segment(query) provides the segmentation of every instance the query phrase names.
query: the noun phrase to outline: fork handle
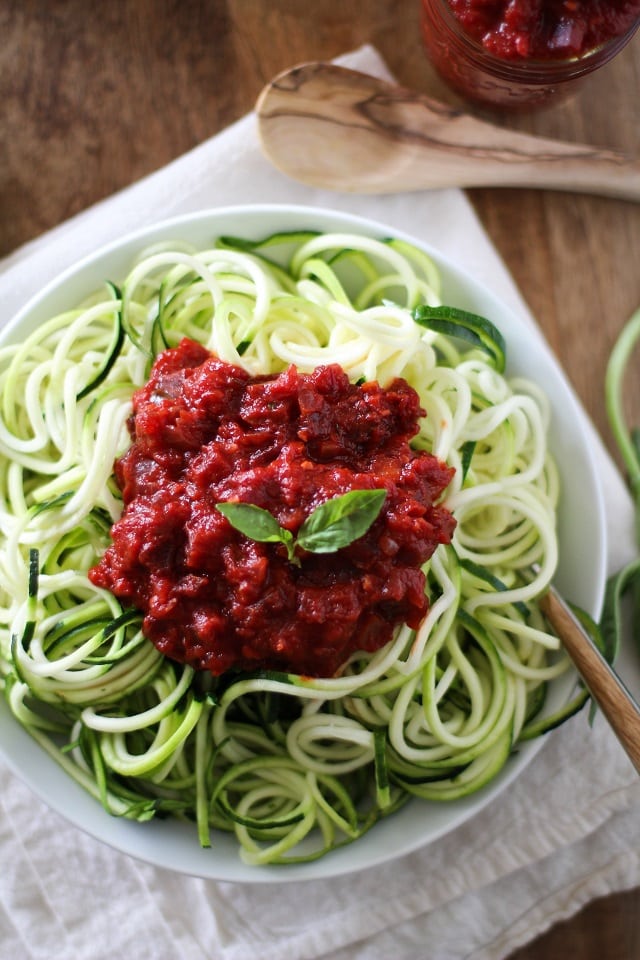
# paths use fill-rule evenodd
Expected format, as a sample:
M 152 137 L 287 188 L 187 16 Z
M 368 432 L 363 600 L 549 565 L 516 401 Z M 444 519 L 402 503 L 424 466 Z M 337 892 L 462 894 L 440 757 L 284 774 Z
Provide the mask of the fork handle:
M 539 601 L 540 607 L 560 638 L 566 650 L 599 707 L 628 755 L 636 770 L 640 774 L 640 708 L 627 688 L 596 647 L 586 635 L 578 621 L 551 588 Z

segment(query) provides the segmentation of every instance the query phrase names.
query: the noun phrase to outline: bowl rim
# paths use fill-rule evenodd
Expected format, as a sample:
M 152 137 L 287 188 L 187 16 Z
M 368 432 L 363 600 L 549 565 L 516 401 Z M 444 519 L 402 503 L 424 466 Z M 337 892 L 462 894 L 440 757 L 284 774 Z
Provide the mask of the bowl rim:
M 493 321 L 496 313 L 514 325 L 503 332 L 508 346 L 524 341 L 537 366 L 541 363 L 565 406 L 560 417 L 560 434 L 566 428 L 571 437 L 562 437 L 563 465 L 569 458 L 564 439 L 583 462 L 578 497 L 586 498 L 591 515 L 580 535 L 594 540 L 587 585 L 563 568 L 558 587 L 565 592 L 577 583 L 579 596 L 575 599 L 596 617 L 603 601 L 606 576 L 606 529 L 603 487 L 587 432 L 588 420 L 562 369 L 537 329 L 462 267 L 435 247 L 409 232 L 387 226 L 379 220 L 334 209 L 295 204 L 267 203 L 209 208 L 159 221 L 126 233 L 78 259 L 32 295 L 0 331 L 0 346 L 13 342 L 16 335 L 54 313 L 48 305 L 66 295 L 68 284 L 86 284 L 88 293 L 97 288 L 92 276 L 100 264 L 130 256 L 129 250 L 140 249 L 176 232 L 195 234 L 211 225 L 210 238 L 230 231 L 214 227 L 224 221 L 264 225 L 255 235 L 268 236 L 273 221 L 292 222 L 290 229 L 303 226 L 323 232 L 358 232 L 369 236 L 396 237 L 414 244 L 433 258 L 443 278 L 443 286 L 460 287 L 460 305 L 468 308 L 476 297 L 489 307 Z M 158 867 L 193 876 L 230 882 L 283 883 L 335 877 L 376 866 L 439 840 L 483 810 L 520 775 L 543 746 L 546 738 L 523 744 L 515 758 L 495 780 L 476 795 L 448 806 L 447 816 L 438 820 L 437 811 L 425 801 L 410 801 L 422 811 L 411 819 L 419 824 L 432 812 L 437 824 L 418 836 L 410 828 L 394 829 L 412 804 L 377 825 L 360 843 L 338 849 L 311 863 L 283 866 L 249 867 L 241 862 L 234 842 L 235 862 L 231 862 L 222 844 L 222 860 L 216 858 L 215 848 L 202 850 L 192 827 L 196 845 L 179 822 L 164 820 L 140 824 L 113 818 L 51 759 L 10 713 L 4 697 L 0 701 L 0 752 L 15 775 L 52 809 L 77 828 L 117 850 Z M 71 297 L 70 308 L 82 298 Z M 583 552 L 577 551 L 577 560 L 584 562 Z M 552 416 L 559 416 L 552 403 Z

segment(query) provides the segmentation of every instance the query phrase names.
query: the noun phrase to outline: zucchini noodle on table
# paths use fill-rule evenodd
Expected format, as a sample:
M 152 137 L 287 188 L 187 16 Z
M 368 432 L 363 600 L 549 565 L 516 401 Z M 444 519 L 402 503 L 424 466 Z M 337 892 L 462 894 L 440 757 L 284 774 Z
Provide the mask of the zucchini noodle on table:
M 50 755 L 112 814 L 141 820 L 168 814 L 196 822 L 200 843 L 209 847 L 217 830 L 235 833 L 242 857 L 249 863 L 288 863 L 312 859 L 359 836 L 414 795 L 429 801 L 452 801 L 481 788 L 497 774 L 518 744 L 563 721 L 586 701 L 585 691 L 550 718 L 542 714 L 547 684 L 569 667 L 535 602 L 556 570 L 558 475 L 545 443 L 550 411 L 539 387 L 506 376 L 503 338 L 488 320 L 441 303 L 438 271 L 429 257 L 403 240 L 380 241 L 349 233 L 274 235 L 259 242 L 224 237 L 205 251 L 168 243 L 146 250 L 125 278 L 113 278 L 85 304 L 48 320 L 22 342 L 0 349 L 0 500 L 2 611 L 0 678 L 11 711 Z M 400 625 L 390 643 L 373 653 L 355 653 L 336 676 L 316 678 L 267 670 L 215 675 L 166 658 L 142 633 L 142 616 L 88 578 L 110 543 L 110 529 L 123 511 L 113 463 L 127 448 L 133 392 L 147 383 L 155 356 L 187 337 L 254 376 L 280 373 L 293 364 L 302 373 L 337 362 L 353 383 L 406 379 L 426 412 L 411 446 L 432 453 L 455 470 L 443 502 L 457 520 L 451 543 L 440 545 L 425 566 L 429 610 L 417 629 Z

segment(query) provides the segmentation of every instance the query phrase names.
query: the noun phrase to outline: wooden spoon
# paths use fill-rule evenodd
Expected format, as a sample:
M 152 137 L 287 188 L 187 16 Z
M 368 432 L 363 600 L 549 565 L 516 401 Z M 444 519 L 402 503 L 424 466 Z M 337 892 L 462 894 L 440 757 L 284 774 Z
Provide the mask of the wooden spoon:
M 304 183 L 343 192 L 370 193 L 405 192 L 431 188 L 493 186 L 542 188 L 604 195 L 640 201 L 640 162 L 621 153 L 524 134 L 490 124 L 423 95 L 365 74 L 326 62 L 301 64 L 280 74 L 263 89 L 256 106 L 263 151 L 279 170 Z
M 540 608 L 553 628 L 603 714 L 606 718 L 637 771 L 640 773 L 640 708 L 622 681 L 597 648 L 569 607 L 554 588 L 550 587 L 539 601 Z

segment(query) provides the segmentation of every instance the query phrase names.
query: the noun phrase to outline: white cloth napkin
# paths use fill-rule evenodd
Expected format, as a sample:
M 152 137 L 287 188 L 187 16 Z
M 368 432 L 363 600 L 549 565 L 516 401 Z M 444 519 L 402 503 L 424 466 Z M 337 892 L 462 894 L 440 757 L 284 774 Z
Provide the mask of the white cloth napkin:
M 465 825 L 424 849 L 380 867 L 330 881 L 314 881 L 293 885 L 234 885 L 181 876 L 136 861 L 83 834 L 46 808 L 0 761 L 0 955 L 27 960 L 111 960 L 115 955 L 145 960 L 302 960 L 325 957 L 335 960 L 499 960 L 556 921 L 573 913 L 591 898 L 640 884 L 640 781 L 606 724 L 599 719 L 591 730 L 584 712 L 554 733 L 526 770 L 504 794 Z M 253 116 L 247 117 L 160 171 L 85 212 L 17 251 L 0 265 L 0 320 L 5 320 L 42 284 L 86 253 L 133 228 L 188 211 L 247 202 L 293 202 L 337 208 L 369 216 L 425 239 L 459 262 L 523 316 L 530 315 L 462 193 L 452 190 L 404 196 L 365 197 L 334 195 L 295 184 L 271 168 L 260 153 Z M 622 482 L 594 432 L 612 527 L 609 563 L 612 571 L 632 556 L 631 505 Z M 386 71 L 376 52 L 367 46 L 343 59 L 349 65 L 384 75 Z M 623 666 L 628 683 L 640 685 L 638 666 L 629 655 Z

